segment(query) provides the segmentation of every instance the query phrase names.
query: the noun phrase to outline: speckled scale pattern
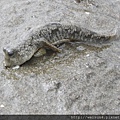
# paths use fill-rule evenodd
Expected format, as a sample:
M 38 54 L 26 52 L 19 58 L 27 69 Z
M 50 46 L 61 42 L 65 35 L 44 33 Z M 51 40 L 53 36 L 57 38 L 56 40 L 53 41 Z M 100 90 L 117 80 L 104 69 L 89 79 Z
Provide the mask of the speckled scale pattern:
M 20 65 L 27 61 L 41 48 L 47 48 L 47 47 L 52 49 L 54 48 L 58 50 L 56 51 L 60 51 L 54 45 L 54 43 L 60 44 L 63 39 L 68 39 L 71 41 L 87 42 L 87 43 L 91 42 L 92 43 L 102 43 L 105 41 L 109 40 L 112 36 L 101 35 L 99 34 L 84 28 L 77 26 L 73 25 L 69 25 L 57 23 L 49 23 L 51 24 L 46 24 L 46 25 L 41 27 L 37 27 L 29 32 L 29 33 L 24 36 L 22 42 L 15 46 L 10 48 L 11 47 L 6 47 L 5 58 L 6 67 L 7 66 L 11 66 Z M 13 56 L 9 56 L 8 53 L 10 51 L 11 51 L 15 54 Z
M 60 40 L 65 39 L 70 39 L 72 40 L 70 41 L 75 40 L 83 42 L 103 42 L 111 38 L 109 37 L 111 36 L 100 35 L 92 31 L 88 30 L 84 28 L 73 25 L 63 25 L 59 23 L 50 23 L 52 24 L 48 24 L 40 28 L 42 29 L 39 31 L 39 35 L 37 35 L 37 37 L 41 37 L 46 38 L 44 39 L 51 43 L 53 43 Z

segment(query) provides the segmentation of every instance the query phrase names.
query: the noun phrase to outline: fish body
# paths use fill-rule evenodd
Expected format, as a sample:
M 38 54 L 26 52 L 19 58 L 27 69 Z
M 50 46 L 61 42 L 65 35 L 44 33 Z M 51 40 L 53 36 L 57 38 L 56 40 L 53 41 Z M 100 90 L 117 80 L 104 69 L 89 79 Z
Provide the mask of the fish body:
M 23 38 L 23 42 L 18 44 L 14 45 L 14 47 L 9 46 L 9 45 L 3 48 L 3 50 L 5 54 L 5 66 L 10 67 L 18 65 L 21 65 L 30 59 L 36 52 L 37 51 L 41 48 L 47 48 L 47 47 L 54 50 L 55 51 L 59 51 L 59 47 L 58 49 L 55 45 L 59 44 L 68 40 L 69 41 L 89 42 L 97 43 L 101 43 L 105 41 L 107 41 L 113 36 L 102 35 L 92 31 L 85 28 L 80 27 L 75 25 L 65 25 L 58 23 L 50 23 L 41 27 L 38 27 L 30 32 Z

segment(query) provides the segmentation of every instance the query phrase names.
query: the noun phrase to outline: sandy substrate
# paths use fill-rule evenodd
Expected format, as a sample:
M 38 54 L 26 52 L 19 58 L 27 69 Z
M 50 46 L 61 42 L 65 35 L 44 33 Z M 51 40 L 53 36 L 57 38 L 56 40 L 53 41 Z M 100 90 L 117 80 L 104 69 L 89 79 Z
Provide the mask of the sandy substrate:
M 0 0 L 0 64 L 1 62 L 0 71 L 0 114 L 120 114 L 120 41 L 119 37 L 120 31 L 120 0 L 92 0 L 87 3 L 86 2 L 82 2 L 78 4 L 73 1 L 75 0 Z M 45 56 L 38 58 L 33 58 L 18 69 L 5 69 L 3 65 L 4 60 L 3 47 L 10 43 L 15 46 L 21 36 L 31 29 L 39 25 L 41 26 L 51 22 L 57 22 L 69 24 L 78 24 L 86 28 L 102 34 L 112 35 L 116 35 L 116 38 L 107 44 L 99 46 L 95 45 L 90 45 L 78 43 L 67 43 L 60 46 L 62 53 L 56 53 L 49 51 Z

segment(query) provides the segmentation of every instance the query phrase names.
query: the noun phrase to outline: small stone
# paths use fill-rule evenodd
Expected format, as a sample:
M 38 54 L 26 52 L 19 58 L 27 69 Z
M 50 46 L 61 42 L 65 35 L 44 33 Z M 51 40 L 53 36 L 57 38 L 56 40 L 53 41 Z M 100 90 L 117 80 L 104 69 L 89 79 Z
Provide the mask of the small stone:
M 91 13 L 89 12 L 85 12 L 85 14 L 89 15 Z
M 87 54 L 86 57 L 89 57 L 91 55 Z
M 1 109 L 2 108 L 6 107 L 2 104 L 1 106 L 0 104 Z
M 89 65 L 87 63 L 85 64 L 86 68 L 89 68 Z
M 79 51 L 82 51 L 86 49 L 82 46 L 78 46 L 76 49 Z
M 42 84 L 44 89 L 46 92 L 51 91 L 58 89 L 60 89 L 58 88 L 62 85 L 61 84 L 60 82 L 52 81 L 51 82 L 45 83 Z
M 12 68 L 13 70 L 18 69 L 21 67 L 18 65 Z

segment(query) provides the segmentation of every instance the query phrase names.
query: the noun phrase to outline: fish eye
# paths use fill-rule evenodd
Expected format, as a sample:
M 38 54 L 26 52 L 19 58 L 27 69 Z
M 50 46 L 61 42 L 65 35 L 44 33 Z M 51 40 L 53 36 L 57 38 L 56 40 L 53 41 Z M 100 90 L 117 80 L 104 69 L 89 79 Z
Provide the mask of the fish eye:
M 13 56 L 14 54 L 14 52 L 13 51 L 9 51 L 8 54 L 9 56 Z
M 14 55 L 14 51 L 7 48 L 3 48 L 4 53 L 11 57 L 12 56 Z

